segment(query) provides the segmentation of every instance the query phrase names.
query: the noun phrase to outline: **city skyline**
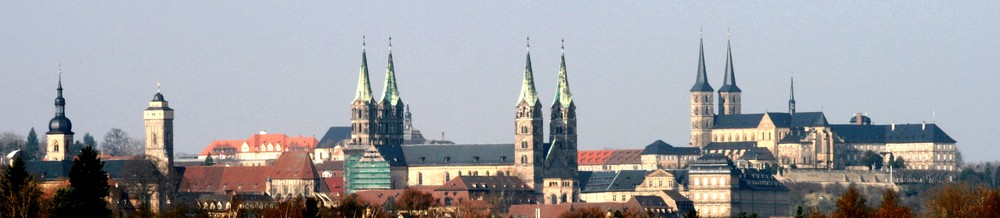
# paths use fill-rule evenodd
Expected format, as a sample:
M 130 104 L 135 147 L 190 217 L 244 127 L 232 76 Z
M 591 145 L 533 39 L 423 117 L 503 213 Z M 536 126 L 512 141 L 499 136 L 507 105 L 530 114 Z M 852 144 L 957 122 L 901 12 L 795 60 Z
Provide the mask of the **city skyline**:
M 994 107 L 997 64 L 997 42 L 988 40 L 996 31 L 976 22 L 998 17 L 972 5 L 918 5 L 898 11 L 879 10 L 894 4 L 859 5 L 841 4 L 794 5 L 818 14 L 769 15 L 740 12 L 739 6 L 693 4 L 672 6 L 700 8 L 705 12 L 733 12 L 735 17 L 715 18 L 710 14 L 681 18 L 631 4 L 603 8 L 596 5 L 569 5 L 555 14 L 573 14 L 575 10 L 588 11 L 607 19 L 573 16 L 548 21 L 545 16 L 497 23 L 499 28 L 478 27 L 509 9 L 527 9 L 519 14 L 532 16 L 552 5 L 537 3 L 487 6 L 474 4 L 472 10 L 441 14 L 461 7 L 453 4 L 434 9 L 383 3 L 348 6 L 336 4 L 319 6 L 194 4 L 181 6 L 134 3 L 108 6 L 126 14 L 101 16 L 70 8 L 4 8 L 0 28 L 19 30 L 0 38 L 0 56 L 9 61 L 0 63 L 4 102 L 17 102 L 0 121 L 0 130 L 24 134 L 32 127 L 41 132 L 52 114 L 57 65 L 62 65 L 68 118 L 72 119 L 79 135 L 88 132 L 99 138 L 111 128 L 122 128 L 134 136 L 142 134 L 141 112 L 161 82 L 164 96 L 176 111 L 176 151 L 194 154 L 215 139 L 241 138 L 258 130 L 321 137 L 329 126 L 348 126 L 361 52 L 361 37 L 367 35 L 367 49 L 373 90 L 381 90 L 390 34 L 394 37 L 394 59 L 400 95 L 412 105 L 415 126 L 435 140 L 443 130 L 449 139 L 462 143 L 513 142 L 512 114 L 523 71 L 524 37 L 531 37 L 535 83 L 544 108 L 551 106 L 559 64 L 560 40 L 565 38 L 568 72 L 579 109 L 579 149 L 640 148 L 660 138 L 676 146 L 686 146 L 690 132 L 687 90 L 696 78 L 699 30 L 703 28 L 709 81 L 715 88 L 722 85 L 726 39 L 731 31 L 735 73 L 744 94 L 743 113 L 786 112 L 789 78 L 794 70 L 798 111 L 824 111 L 831 123 L 845 124 L 854 112 L 869 113 L 876 124 L 934 122 L 947 129 L 968 161 L 995 161 L 999 153 L 991 149 L 979 122 L 1000 121 L 1000 117 L 969 106 Z M 383 8 L 390 10 L 385 21 L 352 14 L 376 11 Z M 801 15 L 800 22 L 748 21 L 786 18 Z M 278 21 L 248 15 L 271 11 Z M 211 9 L 231 9 L 230 13 L 197 14 Z M 673 28 L 658 23 L 682 23 L 689 20 L 698 21 Z M 75 20 L 59 12 L 88 17 Z M 954 11 L 933 9 L 947 6 L 963 10 Z M 491 14 L 471 17 L 472 11 Z M 921 21 L 920 25 L 891 25 Z M 331 16 L 348 21 L 323 20 Z M 761 5 L 740 5 L 761 10 Z M 836 26 L 839 20 L 853 25 Z M 518 21 L 529 24 L 518 29 Z M 890 15 L 866 14 L 875 11 Z M 874 17 L 878 22 L 863 22 Z

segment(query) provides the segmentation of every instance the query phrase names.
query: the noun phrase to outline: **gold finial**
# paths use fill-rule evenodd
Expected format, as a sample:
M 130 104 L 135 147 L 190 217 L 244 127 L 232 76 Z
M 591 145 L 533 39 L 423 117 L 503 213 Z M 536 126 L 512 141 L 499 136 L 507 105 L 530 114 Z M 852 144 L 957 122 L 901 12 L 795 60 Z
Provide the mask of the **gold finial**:
M 62 73 L 61 64 L 57 63 L 58 65 L 58 75 L 59 81 L 61 81 L 61 77 Z
M 366 37 L 367 36 L 363 35 L 363 50 L 367 49 L 366 48 Z
M 731 39 L 731 33 L 729 28 L 727 28 L 727 40 Z
M 526 37 L 526 50 L 529 51 L 530 51 L 530 37 Z
M 699 31 L 699 35 L 702 39 L 703 37 L 703 28 L 700 28 Z
M 157 93 L 160 93 L 160 83 L 158 82 L 156 83 L 157 87 Z
M 564 38 L 562 39 L 561 40 L 561 51 L 565 50 L 564 49 L 564 42 L 565 42 Z
M 390 35 L 388 39 L 389 41 L 389 49 L 391 52 L 392 48 L 392 44 L 391 42 L 392 38 Z

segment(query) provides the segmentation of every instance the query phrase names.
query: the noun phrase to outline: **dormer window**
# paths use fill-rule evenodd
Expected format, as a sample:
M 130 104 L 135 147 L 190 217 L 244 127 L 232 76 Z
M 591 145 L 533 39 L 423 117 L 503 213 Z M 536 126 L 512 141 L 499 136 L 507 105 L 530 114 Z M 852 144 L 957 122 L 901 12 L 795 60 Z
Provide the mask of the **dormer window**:
M 419 160 L 421 163 L 425 162 L 426 157 L 425 159 L 425 157 L 420 157 Z
M 444 160 L 445 164 L 446 163 L 450 162 L 450 157 L 445 157 Z
M 473 162 L 478 162 L 479 160 L 479 156 L 474 156 L 473 158 Z

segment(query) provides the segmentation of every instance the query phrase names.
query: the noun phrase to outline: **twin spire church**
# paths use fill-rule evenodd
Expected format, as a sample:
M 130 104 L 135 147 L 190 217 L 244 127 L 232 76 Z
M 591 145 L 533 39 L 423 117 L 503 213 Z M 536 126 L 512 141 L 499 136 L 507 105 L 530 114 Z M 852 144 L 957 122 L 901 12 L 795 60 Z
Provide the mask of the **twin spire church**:
M 514 118 L 515 129 L 513 143 L 491 144 L 443 144 L 403 145 L 404 108 L 396 80 L 390 40 L 390 48 L 384 85 L 381 97 L 376 99 L 370 86 L 366 52 L 363 48 L 357 88 L 351 106 L 351 138 L 344 142 L 348 156 L 345 166 L 345 185 L 348 193 L 363 190 L 396 189 L 412 186 L 441 186 L 453 180 L 470 179 L 463 176 L 486 176 L 493 180 L 509 182 L 514 193 L 521 193 L 523 203 L 534 203 L 537 195 L 546 203 L 578 202 L 580 187 L 577 180 L 577 162 L 576 107 L 570 90 L 564 54 L 561 59 L 557 80 L 558 85 L 550 110 L 548 142 L 545 142 L 541 101 L 536 91 L 529 49 L 523 74 L 522 86 L 515 109 Z

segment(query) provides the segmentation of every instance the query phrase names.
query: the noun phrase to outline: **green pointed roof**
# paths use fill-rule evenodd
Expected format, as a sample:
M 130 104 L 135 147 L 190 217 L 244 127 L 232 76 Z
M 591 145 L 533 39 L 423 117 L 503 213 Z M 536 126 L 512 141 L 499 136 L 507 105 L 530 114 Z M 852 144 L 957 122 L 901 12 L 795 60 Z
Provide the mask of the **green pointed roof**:
M 537 92 L 533 80 L 533 76 L 530 57 L 530 49 L 526 56 L 526 64 L 524 72 L 524 76 L 518 102 L 518 104 L 523 101 L 527 103 L 530 106 L 534 106 L 538 101 Z
M 558 76 L 558 80 L 557 89 L 553 101 L 553 105 L 561 105 L 567 107 L 573 102 L 572 95 L 569 86 L 564 52 L 562 52 L 561 59 L 560 70 Z
M 400 103 L 400 96 L 398 91 L 394 69 L 392 54 L 391 45 L 391 39 L 390 37 L 389 49 L 388 62 L 386 74 L 385 83 L 382 95 L 383 96 L 381 100 L 382 103 L 388 103 L 394 106 Z
M 727 55 L 725 73 L 723 85 L 719 90 L 719 92 L 741 92 L 741 89 L 737 86 L 734 72 L 731 51 L 731 43 L 727 42 Z
M 714 90 L 708 82 L 705 64 L 704 52 L 703 39 L 700 39 L 700 47 L 698 67 L 696 82 L 690 91 L 693 92 L 706 92 L 704 91 L 710 92 Z
M 357 101 L 358 100 L 369 101 L 373 99 L 371 86 L 369 81 L 369 77 L 365 47 L 365 43 L 363 43 L 362 60 L 359 75 L 357 88 L 355 98 L 354 100 Z

